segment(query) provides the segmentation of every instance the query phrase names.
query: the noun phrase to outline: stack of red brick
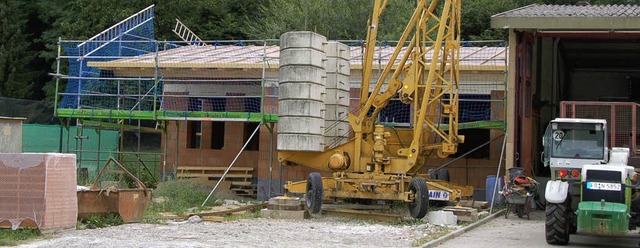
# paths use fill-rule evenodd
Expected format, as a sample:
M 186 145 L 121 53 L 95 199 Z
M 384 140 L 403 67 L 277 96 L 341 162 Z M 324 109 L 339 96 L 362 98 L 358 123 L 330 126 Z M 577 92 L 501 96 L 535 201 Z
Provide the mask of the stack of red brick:
M 76 158 L 75 154 L 37 153 L 12 153 L 8 154 L 0 154 L 0 227 L 10 227 L 14 229 L 25 227 L 38 228 L 42 230 L 75 228 L 77 216 L 76 173 Z

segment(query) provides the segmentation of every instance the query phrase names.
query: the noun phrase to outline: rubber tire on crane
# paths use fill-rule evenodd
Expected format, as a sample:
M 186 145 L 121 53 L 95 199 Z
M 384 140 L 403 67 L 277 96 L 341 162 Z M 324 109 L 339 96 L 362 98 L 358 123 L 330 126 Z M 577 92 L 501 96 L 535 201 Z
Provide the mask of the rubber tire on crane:
M 568 244 L 570 235 L 570 225 L 569 206 L 565 203 L 546 203 L 545 215 L 546 219 L 545 226 L 545 231 L 546 243 L 554 245 L 564 245 Z
M 306 204 L 307 208 L 310 212 L 315 214 L 320 212 L 323 198 L 323 187 L 322 178 L 320 174 L 316 172 L 311 172 L 308 177 L 306 188 Z
M 417 219 L 421 219 L 428 213 L 429 207 L 429 194 L 425 178 L 418 177 L 414 177 L 410 182 L 409 187 L 409 191 L 414 194 L 415 194 L 414 198 L 414 202 L 408 204 L 410 214 L 413 218 Z

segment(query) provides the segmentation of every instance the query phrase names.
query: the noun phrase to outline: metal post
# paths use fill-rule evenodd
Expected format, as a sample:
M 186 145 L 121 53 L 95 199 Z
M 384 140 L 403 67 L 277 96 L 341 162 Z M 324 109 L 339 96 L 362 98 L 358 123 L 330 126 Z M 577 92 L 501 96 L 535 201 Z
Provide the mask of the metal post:
M 267 124 L 268 125 L 264 125 L 268 128 L 270 134 L 269 145 L 269 155 L 270 153 L 269 162 L 269 174 L 268 181 L 269 185 L 268 190 L 268 198 L 272 198 L 272 191 L 273 183 L 272 185 L 273 173 L 273 139 L 274 135 L 273 130 L 273 123 L 271 123 L 271 126 Z
M 164 151 L 162 157 L 163 155 L 162 174 L 162 181 L 165 182 L 166 180 L 166 162 L 167 158 L 168 142 L 169 137 L 168 136 L 167 129 L 167 125 L 168 121 L 164 121 L 163 129 L 164 141 Z
M 176 125 L 176 136 L 175 141 L 176 139 L 175 153 L 174 172 L 177 172 L 177 168 L 179 161 L 179 140 L 180 128 L 179 121 L 175 121 Z
M 61 37 L 59 37 L 58 40 L 58 46 L 56 62 L 56 82 L 54 100 L 54 116 L 57 116 L 58 100 L 59 83 L 60 75 L 60 65 L 61 45 Z M 60 147 L 60 152 L 61 150 L 61 145 Z
M 99 173 L 101 162 L 100 164 L 101 148 L 101 132 L 102 131 L 98 132 L 98 136 L 97 153 L 97 158 L 96 169 L 96 173 Z
M 504 156 L 507 138 L 508 137 L 508 133 L 505 133 L 502 147 L 500 159 L 499 164 L 496 175 L 492 196 L 489 214 L 493 213 L 492 212 L 493 206 L 495 199 L 495 195 L 496 189 L 498 185 L 498 180 L 501 167 Z
M 60 121 L 60 125 L 59 142 L 59 147 L 58 152 L 61 153 L 63 152 L 62 148 L 63 144 L 63 132 L 64 128 L 63 130 L 64 121 L 62 120 L 58 120 Z

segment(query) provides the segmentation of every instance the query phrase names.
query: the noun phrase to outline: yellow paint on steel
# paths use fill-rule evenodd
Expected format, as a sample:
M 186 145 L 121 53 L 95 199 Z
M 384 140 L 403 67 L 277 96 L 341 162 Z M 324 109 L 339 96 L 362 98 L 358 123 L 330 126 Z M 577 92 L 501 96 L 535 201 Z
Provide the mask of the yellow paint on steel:
M 414 197 L 408 190 L 409 183 L 429 157 L 445 157 L 456 152 L 458 144 L 465 140 L 458 133 L 458 102 L 460 46 L 460 0 L 444 0 L 444 6 L 438 8 L 440 0 L 420 0 L 393 53 L 389 54 L 389 61 L 383 69 L 371 92 L 368 91 L 374 65 L 373 53 L 375 48 L 379 18 L 384 11 L 387 0 L 375 0 L 372 18 L 369 23 L 362 74 L 361 93 L 358 113 L 348 115 L 349 124 L 354 135 L 348 142 L 337 147 L 320 152 L 279 151 L 278 156 L 279 161 L 286 165 L 303 165 L 322 171 L 334 171 L 332 178 L 323 178 L 324 198 L 359 198 L 392 200 L 412 202 Z M 403 103 L 413 105 L 412 126 L 406 128 L 384 127 L 375 124 L 379 113 L 389 102 L 399 92 Z M 427 186 L 450 192 L 451 200 L 473 195 L 473 189 L 444 182 L 429 181 Z M 295 193 L 305 193 L 307 182 L 287 183 L 286 190 Z M 343 155 L 348 158 L 346 164 L 342 165 L 342 160 L 335 155 Z M 440 129 L 440 124 L 445 121 L 449 124 L 447 130 Z M 435 9 L 441 9 L 439 15 L 435 14 Z M 387 88 L 382 91 L 384 84 Z M 427 54 L 432 54 L 428 59 Z

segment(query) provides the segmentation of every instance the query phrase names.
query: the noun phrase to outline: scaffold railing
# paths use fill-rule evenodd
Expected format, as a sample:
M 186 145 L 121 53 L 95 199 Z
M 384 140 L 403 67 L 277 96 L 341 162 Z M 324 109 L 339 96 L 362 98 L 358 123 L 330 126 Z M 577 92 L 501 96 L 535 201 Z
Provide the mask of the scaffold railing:
M 278 82 L 279 40 L 254 40 L 202 41 L 207 45 L 194 46 L 191 41 L 161 41 L 131 38 L 114 40 L 90 55 L 76 49 L 81 45 L 96 46 L 104 41 L 80 41 L 62 40 L 59 45 L 67 52 L 59 54 L 60 61 L 70 63 L 67 72 L 60 66 L 58 96 L 60 101 L 55 112 L 57 116 L 62 117 L 91 119 L 182 120 L 276 122 L 278 118 Z M 504 128 L 504 109 L 506 98 L 506 49 L 504 41 L 464 41 L 460 56 L 460 125 L 472 128 Z M 361 41 L 340 41 L 349 46 L 351 74 L 350 81 L 350 112 L 356 112 L 360 93 L 363 47 Z M 410 106 L 393 99 L 379 115 L 379 123 L 396 126 L 411 125 Z M 383 68 L 396 43 L 382 40 L 376 48 L 376 64 L 373 69 Z M 375 70 L 372 80 L 377 80 Z M 448 95 L 441 100 L 446 103 Z
M 115 40 L 149 22 L 153 22 L 154 16 L 154 5 L 152 5 L 135 14 L 105 30 L 100 33 L 77 45 L 78 48 L 84 56 L 89 56 Z

